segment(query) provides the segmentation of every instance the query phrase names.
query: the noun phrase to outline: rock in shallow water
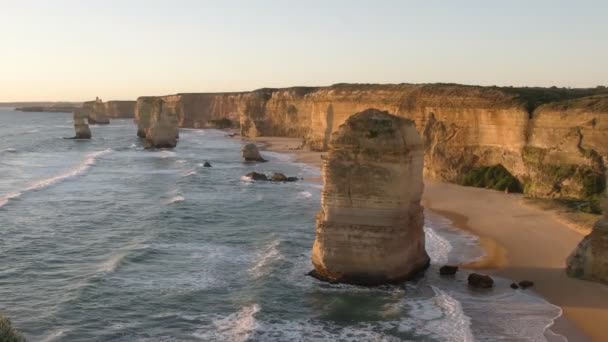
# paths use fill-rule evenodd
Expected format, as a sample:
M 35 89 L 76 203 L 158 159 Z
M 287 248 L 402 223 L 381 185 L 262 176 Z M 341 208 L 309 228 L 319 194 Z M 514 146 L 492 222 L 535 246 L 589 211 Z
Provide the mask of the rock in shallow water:
M 266 161 L 261 155 L 257 146 L 258 145 L 252 144 L 254 143 L 250 143 L 245 145 L 242 149 L 241 153 L 244 160 L 248 162 L 266 162 Z
M 316 239 L 313 246 L 312 257 L 316 277 L 327 281 L 369 285 L 400 282 L 409 278 L 428 267 L 429 259 L 424 247 L 423 210 L 420 201 L 423 189 L 422 173 L 423 167 L 423 145 L 413 121 L 395 116 L 375 109 L 370 109 L 352 116 L 331 136 L 328 155 L 323 161 L 323 172 L 324 184 L 321 209 L 317 215 Z
M 256 172 L 251 172 L 245 175 L 247 177 L 255 181 L 268 181 L 268 177 L 264 174 Z
M 439 271 L 440 275 L 455 275 L 459 269 L 458 266 L 445 265 L 441 267 Z
M 468 277 L 468 284 L 473 287 L 480 288 L 492 288 L 494 284 L 494 283 L 493 279 L 489 276 L 476 273 L 471 273 Z

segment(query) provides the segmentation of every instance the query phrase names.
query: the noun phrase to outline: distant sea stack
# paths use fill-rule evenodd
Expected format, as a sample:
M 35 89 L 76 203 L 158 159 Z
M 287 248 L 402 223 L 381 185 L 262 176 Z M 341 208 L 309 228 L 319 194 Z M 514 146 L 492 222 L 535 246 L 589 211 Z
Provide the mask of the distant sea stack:
M 400 282 L 409 278 L 428 267 L 429 258 L 425 250 L 425 238 L 423 230 L 423 209 L 420 203 L 423 190 L 423 170 L 424 146 L 413 121 L 373 109 L 369 109 L 349 117 L 331 137 L 328 146 L 328 153 L 323 162 L 323 187 L 321 209 L 317 216 L 316 238 L 313 246 L 312 261 L 315 269 L 311 274 L 319 279 L 336 282 L 370 285 Z
M 591 233 L 583 239 L 567 260 L 567 274 L 572 277 L 588 280 L 600 282 L 608 284 L 608 189 L 603 198 L 603 217 L 597 221 Z
M 89 124 L 96 125 L 105 125 L 110 123 L 110 121 L 106 115 L 105 107 L 104 104 L 100 98 L 96 98 L 96 100 L 94 101 L 83 102 L 83 108 L 87 110 L 88 116 L 88 120 Z
M 89 126 L 87 122 L 87 112 L 81 108 L 76 108 L 73 113 L 73 118 L 75 130 L 75 139 L 91 139 L 91 132 Z
M 146 105 L 149 110 L 148 113 L 148 124 L 145 130 L 146 148 L 173 148 L 177 145 L 178 129 L 178 121 L 177 114 L 168 106 L 166 104 L 164 100 L 157 98 L 151 98 L 146 101 Z

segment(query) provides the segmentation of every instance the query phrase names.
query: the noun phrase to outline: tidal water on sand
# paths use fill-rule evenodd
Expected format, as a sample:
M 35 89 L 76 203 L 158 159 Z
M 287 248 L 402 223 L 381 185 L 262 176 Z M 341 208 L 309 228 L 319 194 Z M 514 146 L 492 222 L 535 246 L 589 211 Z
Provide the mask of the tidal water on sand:
M 240 162 L 241 141 L 225 137 L 220 130 L 181 130 L 177 149 L 145 151 L 131 120 L 113 120 L 109 126 L 92 126 L 92 141 L 63 140 L 74 133 L 70 114 L 19 113 L 0 108 L 0 308 L 31 341 L 533 341 L 560 340 L 547 329 L 562 312 L 531 292 L 510 290 L 507 279 L 497 279 L 499 285 L 492 291 L 473 291 L 466 286 L 466 270 L 451 278 L 439 278 L 438 267 L 445 263 L 457 263 L 481 257 L 482 252 L 475 237 L 453 229 L 448 219 L 426 212 L 427 249 L 433 261 L 424 278 L 403 285 L 372 288 L 325 284 L 305 275 L 311 269 L 310 252 L 314 236 L 314 216 L 320 205 L 320 185 L 309 181 L 282 184 L 253 182 L 241 177 L 251 171 L 266 172 L 275 171 L 310 179 L 320 175 L 317 168 L 292 162 L 290 156 L 267 152 L 268 164 L 248 164 Z M 211 168 L 202 167 L 205 160 L 212 164 Z

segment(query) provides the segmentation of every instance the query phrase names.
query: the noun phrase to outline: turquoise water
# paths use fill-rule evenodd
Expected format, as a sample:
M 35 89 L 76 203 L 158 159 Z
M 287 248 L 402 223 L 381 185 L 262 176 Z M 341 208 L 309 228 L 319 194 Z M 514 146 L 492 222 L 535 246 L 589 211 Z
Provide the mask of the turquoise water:
M 479 257 L 482 253 L 476 238 L 453 229 L 448 219 L 426 212 L 427 249 L 434 262 L 424 278 L 404 285 L 373 288 L 326 284 L 304 275 L 311 270 L 310 251 L 314 237 L 314 216 L 320 205 L 320 184 L 305 181 L 281 184 L 251 182 L 241 176 L 249 172 L 282 172 L 289 176 L 317 177 L 319 169 L 293 162 L 289 155 L 265 152 L 268 164 L 247 164 L 240 161 L 241 142 L 214 130 L 181 130 L 179 145 L 175 150 L 146 151 L 135 134 L 136 126 L 129 120 L 113 120 L 110 126 L 92 126 L 92 141 L 63 140 L 74 133 L 70 114 L 20 113 L 0 107 L 0 311 L 6 313 L 30 341 L 471 341 L 542 341 L 556 338 L 547 328 L 561 311 L 530 292 L 510 290 L 506 279 L 498 279 L 497 290 L 478 292 L 466 287 L 466 272 L 460 272 L 455 279 L 440 279 L 437 268 L 446 262 L 461 262 Z M 203 161 L 210 161 L 213 168 L 202 168 Z

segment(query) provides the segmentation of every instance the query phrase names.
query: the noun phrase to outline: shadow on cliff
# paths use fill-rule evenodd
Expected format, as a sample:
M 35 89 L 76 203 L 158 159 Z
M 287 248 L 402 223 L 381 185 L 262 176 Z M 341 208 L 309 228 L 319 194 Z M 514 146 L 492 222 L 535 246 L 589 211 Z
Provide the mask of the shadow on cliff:
M 327 109 L 326 116 L 326 126 L 324 134 L 324 138 L 323 147 L 325 151 L 326 149 L 327 151 L 329 142 L 332 132 L 333 128 L 334 116 L 333 104 L 330 104 Z

